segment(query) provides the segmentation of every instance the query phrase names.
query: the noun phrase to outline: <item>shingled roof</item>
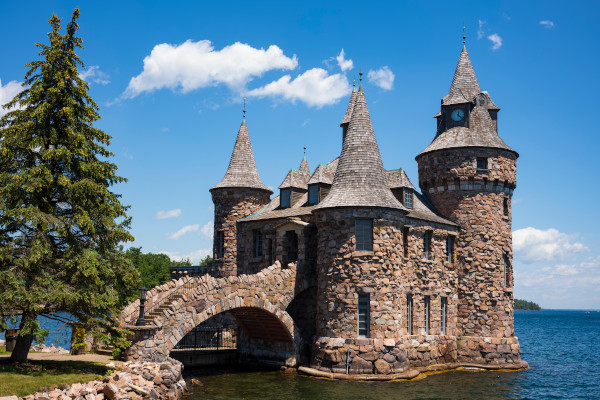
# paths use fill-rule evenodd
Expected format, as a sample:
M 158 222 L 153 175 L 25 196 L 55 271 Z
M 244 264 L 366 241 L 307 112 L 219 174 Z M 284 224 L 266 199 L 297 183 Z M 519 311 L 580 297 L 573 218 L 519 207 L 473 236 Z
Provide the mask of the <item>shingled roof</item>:
M 251 144 L 247 127 L 244 119 L 239 129 L 236 140 L 227 171 L 223 179 L 210 190 L 221 188 L 233 188 L 238 187 L 262 189 L 273 193 L 267 186 L 262 183 L 258 174 L 256 167 Z
M 305 155 L 302 160 L 300 165 L 299 170 L 300 171 L 308 173 L 310 173 L 310 169 L 307 161 Z
M 308 189 L 307 185 L 309 180 L 311 176 L 309 172 L 306 172 L 293 169 L 289 171 L 281 185 L 280 184 L 279 189 L 293 188 L 297 188 L 306 190 Z
M 481 91 L 471 62 L 465 46 L 463 46 L 455 72 L 449 92 L 442 100 L 443 105 L 457 104 L 471 102 Z
M 320 209 L 335 207 L 356 206 L 379 207 L 392 208 L 406 210 L 404 206 L 394 197 L 387 184 L 386 175 L 371 122 L 362 86 L 357 93 L 354 107 L 352 113 L 347 134 L 343 144 L 342 152 L 335 174 L 332 187 L 329 193 L 325 198 L 316 208 Z
M 308 185 L 317 183 L 332 184 L 334 179 L 335 171 L 335 167 L 328 165 L 320 164 L 310 178 Z
M 514 152 L 518 157 L 518 153 L 507 145 L 505 143 L 496 132 L 493 122 L 486 108 L 480 107 L 475 107 L 470 115 L 470 128 L 462 127 L 455 127 L 448 130 L 435 137 L 431 143 L 417 157 L 433 151 L 452 148 L 477 147 L 485 147 L 498 148 Z
M 349 103 L 346 112 L 340 124 L 340 128 L 341 127 L 345 124 L 349 123 L 351 118 L 354 107 L 356 101 L 357 93 L 354 87 L 349 101 Z
M 401 188 L 406 188 L 415 189 L 415 188 L 406 174 L 404 170 L 401 168 L 399 169 L 386 171 L 386 175 L 388 187 L 392 189 Z

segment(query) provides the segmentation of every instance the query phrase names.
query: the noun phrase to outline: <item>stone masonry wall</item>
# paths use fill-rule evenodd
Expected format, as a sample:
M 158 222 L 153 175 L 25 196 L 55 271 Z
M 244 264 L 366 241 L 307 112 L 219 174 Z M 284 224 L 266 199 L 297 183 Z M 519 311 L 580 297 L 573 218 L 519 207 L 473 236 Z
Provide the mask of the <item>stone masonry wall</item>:
M 459 301 L 458 315 L 461 334 L 480 337 L 509 338 L 514 336 L 513 300 L 512 296 L 513 278 L 512 263 L 511 196 L 516 184 L 516 154 L 503 150 L 482 148 L 478 149 L 452 149 L 426 154 L 419 157 L 419 179 L 422 190 L 443 215 L 459 223 L 461 227 L 457 242 L 457 260 L 460 266 L 458 287 Z M 487 158 L 488 169 L 476 169 L 477 157 Z M 505 255 L 508 262 L 506 266 L 504 260 Z
M 246 188 L 218 188 L 211 191 L 214 207 L 214 235 L 213 252 L 215 265 L 223 277 L 237 275 L 238 256 L 237 251 L 237 228 L 236 221 L 240 218 L 250 215 L 259 211 L 269 202 L 270 198 L 269 192 L 265 190 Z M 218 258 L 218 233 L 223 231 L 224 237 L 224 257 Z

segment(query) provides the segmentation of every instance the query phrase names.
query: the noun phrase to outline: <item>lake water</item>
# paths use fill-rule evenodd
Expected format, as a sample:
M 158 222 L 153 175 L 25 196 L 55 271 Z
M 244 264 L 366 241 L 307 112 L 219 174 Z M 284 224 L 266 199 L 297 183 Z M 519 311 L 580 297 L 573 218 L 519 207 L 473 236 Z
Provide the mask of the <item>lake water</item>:
M 38 318 L 43 329 L 47 329 L 49 331 L 48 335 L 45 339 L 44 343 L 49 346 L 52 344 L 62 347 L 68 350 L 70 349 L 71 327 L 68 325 L 50 318 L 40 316 Z M 60 312 L 56 314 L 62 318 L 71 319 L 74 317 L 67 313 Z M 18 328 L 20 319 L 19 315 L 14 323 L 9 323 L 9 328 Z M 5 340 L 5 332 L 0 332 L 0 340 Z
M 493 372 L 453 372 L 429 376 L 421 380 L 409 382 L 357 382 L 335 381 L 279 372 L 216 370 L 185 371 L 191 392 L 185 399 L 194 400 L 245 399 L 249 400 L 290 399 L 340 400 L 361 399 L 600 399 L 600 311 L 545 310 L 541 311 L 516 311 L 515 316 L 515 328 L 521 344 L 522 358 L 530 364 L 530 370 L 515 373 Z M 189 381 L 193 377 L 202 382 L 203 386 L 191 385 Z

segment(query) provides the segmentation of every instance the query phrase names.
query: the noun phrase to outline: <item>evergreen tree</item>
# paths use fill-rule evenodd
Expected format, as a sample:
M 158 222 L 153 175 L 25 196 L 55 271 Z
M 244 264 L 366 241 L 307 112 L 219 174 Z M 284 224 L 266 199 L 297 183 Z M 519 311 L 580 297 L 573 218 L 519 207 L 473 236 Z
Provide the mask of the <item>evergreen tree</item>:
M 35 44 L 41 49 L 40 60 L 29 63 L 23 91 L 4 107 L 11 110 L 0 121 L 0 315 L 13 315 L 18 310 L 22 312 L 19 338 L 11 358 L 16 361 L 25 361 L 32 341 L 42 333 L 36 316 L 62 311 L 70 312 L 87 327 L 102 326 L 111 329 L 128 293 L 138 280 L 137 274 L 124 253 L 118 250 L 118 244 L 133 239 L 128 230 L 130 219 L 126 214 L 127 208 L 120 203 L 120 196 L 110 191 L 110 186 L 127 180 L 116 174 L 117 166 L 107 160 L 114 155 L 106 149 L 112 137 L 92 125 L 99 118 L 98 107 L 88 93 L 89 85 L 78 76 L 78 67 L 85 68 L 75 50 L 83 47 L 81 38 L 77 37 L 79 10 L 75 9 L 64 35 L 60 33 L 61 19 L 54 14 L 49 21 L 52 31 L 48 34 L 49 44 Z

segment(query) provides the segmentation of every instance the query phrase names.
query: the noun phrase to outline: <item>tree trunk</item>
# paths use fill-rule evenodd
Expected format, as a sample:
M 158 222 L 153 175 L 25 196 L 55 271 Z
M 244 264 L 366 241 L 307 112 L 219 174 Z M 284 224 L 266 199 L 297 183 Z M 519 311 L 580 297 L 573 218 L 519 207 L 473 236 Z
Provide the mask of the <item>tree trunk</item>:
M 11 355 L 10 360 L 14 362 L 23 362 L 27 361 L 28 354 L 35 335 L 31 334 L 19 334 L 16 343 L 15 347 Z M 29 324 L 30 317 L 26 316 L 26 314 L 23 314 L 21 320 L 20 329 L 22 329 Z

